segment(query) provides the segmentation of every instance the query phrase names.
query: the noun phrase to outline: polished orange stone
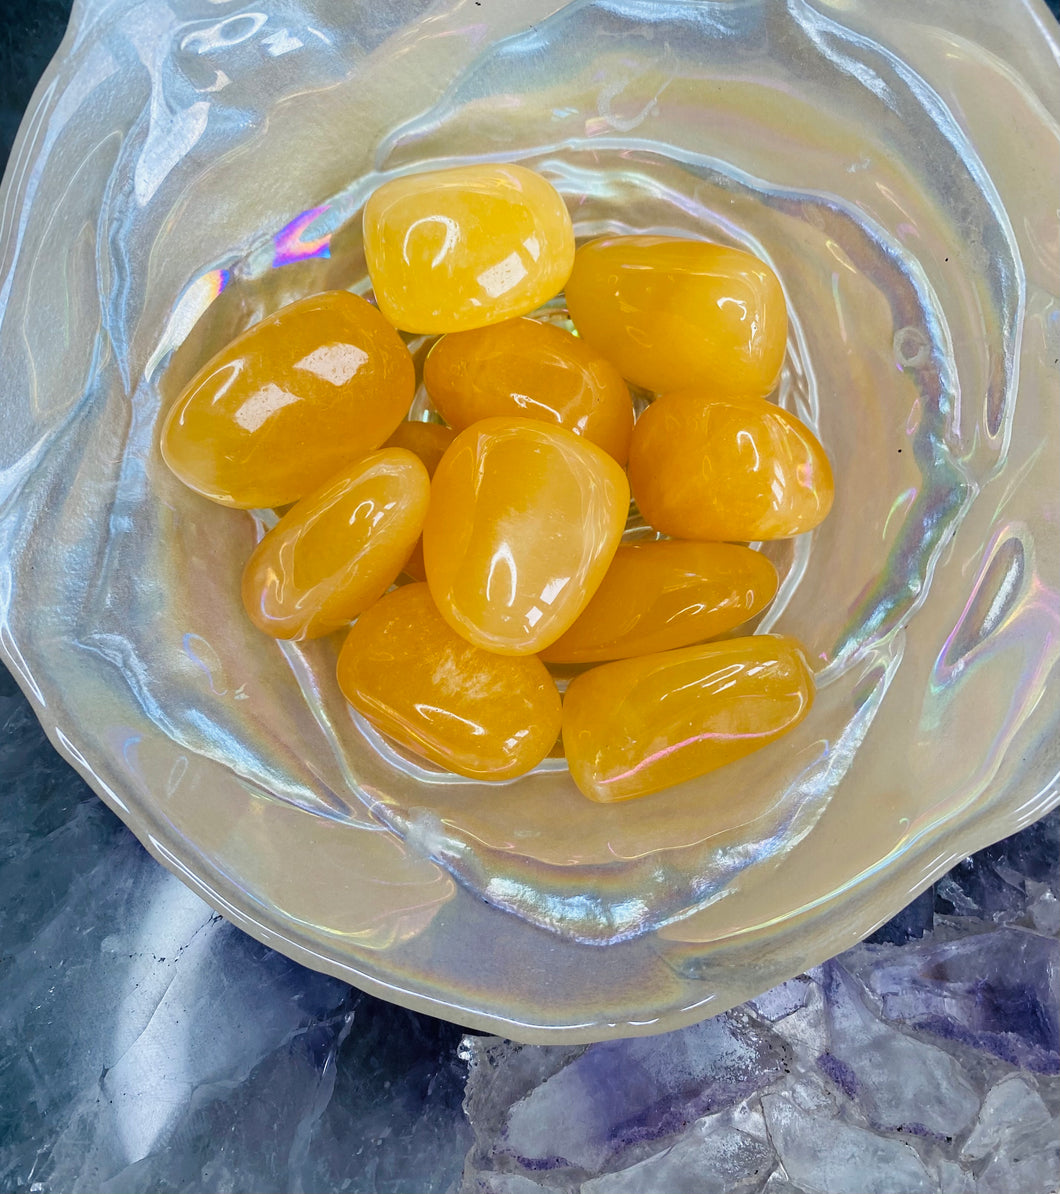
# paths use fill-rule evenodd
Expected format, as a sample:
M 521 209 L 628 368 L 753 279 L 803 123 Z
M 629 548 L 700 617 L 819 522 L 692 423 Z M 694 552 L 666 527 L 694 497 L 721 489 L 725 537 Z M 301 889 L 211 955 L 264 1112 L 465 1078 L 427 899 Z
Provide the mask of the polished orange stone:
M 434 422 L 408 421 L 402 422 L 387 441 L 387 446 L 403 447 L 415 453 L 426 467 L 429 476 L 433 478 L 436 467 L 457 433 L 450 428 Z M 402 569 L 405 574 L 420 582 L 426 579 L 422 547 L 422 539 L 418 538 Z
M 533 420 L 496 418 L 480 421 L 458 435 L 439 465 L 432 482 L 431 501 L 423 536 L 427 580 L 440 613 L 456 631 L 480 647 L 504 654 L 535 654 L 568 630 L 596 590 L 618 546 L 628 513 L 628 485 L 622 468 L 602 449 L 569 431 Z
M 433 422 L 406 420 L 399 425 L 387 440 L 385 446 L 402 448 L 412 452 L 419 458 L 432 478 L 443 455 L 455 438 L 456 433 L 452 428 Z
M 338 682 L 349 703 L 379 730 L 418 755 L 460 775 L 481 780 L 506 780 L 530 770 L 550 752 L 559 732 L 561 710 L 559 694 L 545 666 L 535 657 L 500 656 L 480 649 L 455 633 L 438 613 L 425 584 L 410 584 L 387 594 L 363 614 L 352 628 L 338 657 Z
M 432 348 L 424 366 L 424 384 L 439 413 L 454 428 L 461 431 L 480 419 L 504 416 L 527 417 L 562 426 L 600 446 L 621 464 L 626 462 L 633 423 L 633 408 L 628 388 L 616 368 L 592 348 L 562 328 L 528 318 L 519 318 L 484 328 L 445 335 Z
M 402 448 L 386 448 L 367 454 L 323 487 L 297 502 L 261 540 L 245 567 L 241 594 L 249 617 L 261 630 L 279 639 L 317 638 L 347 624 L 381 596 L 395 580 L 420 533 L 427 510 L 430 488 L 427 471 L 418 458 Z
M 716 395 L 766 395 L 776 385 L 784 358 L 787 329 L 786 303 L 779 281 L 768 265 L 743 251 L 696 240 L 655 236 L 613 236 L 594 240 L 579 248 L 565 292 L 569 312 L 581 338 L 613 362 L 628 380 L 658 393 L 694 386 L 708 386 Z
M 343 290 L 300 299 L 250 328 L 204 365 L 180 395 L 165 419 L 159 444 L 166 463 L 183 482 L 202 495 L 224 505 L 244 508 L 280 506 L 298 500 L 359 456 L 383 443 L 408 411 L 415 390 L 414 363 L 400 338 L 371 304 Z
M 563 743 L 572 776 L 581 791 L 596 802 L 609 803 L 646 795 L 704 774 L 740 758 L 772 742 L 795 727 L 808 713 L 814 697 L 814 680 L 800 645 L 792 638 L 760 634 L 603 664 L 574 678 L 564 696 Z
M 758 552 L 735 544 L 664 540 L 621 544 L 601 584 L 580 617 L 564 635 L 540 654 L 544 661 L 559 663 L 586 663 L 625 658 L 682 647 L 718 635 L 742 623 L 764 608 L 774 597 L 779 579 L 772 563 Z
M 715 398 L 711 390 L 690 390 L 658 398 L 638 419 L 631 442 L 629 476 L 633 496 L 645 520 L 658 530 L 678 538 L 708 540 L 768 540 L 788 537 L 813 529 L 827 515 L 834 497 L 833 473 L 823 448 L 809 428 L 792 414 L 761 398 Z
M 376 190 L 365 205 L 363 220 L 365 258 L 379 308 L 394 326 L 410 332 L 433 333 L 467 330 L 528 313 L 561 291 L 575 258 L 571 220 L 561 197 L 543 177 L 519 165 L 480 164 L 415 174 L 392 180 Z

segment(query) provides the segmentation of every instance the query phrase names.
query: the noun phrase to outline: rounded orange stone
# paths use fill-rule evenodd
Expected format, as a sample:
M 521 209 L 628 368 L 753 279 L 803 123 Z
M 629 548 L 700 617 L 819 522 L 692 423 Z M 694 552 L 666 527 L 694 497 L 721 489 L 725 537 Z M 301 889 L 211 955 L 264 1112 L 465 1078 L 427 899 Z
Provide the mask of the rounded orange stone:
M 505 780 L 525 773 L 546 757 L 558 737 L 561 717 L 560 697 L 546 668 L 536 657 L 504 657 L 480 649 L 452 631 L 435 607 L 426 584 L 410 584 L 387 594 L 361 616 L 348 634 L 338 660 L 338 682 L 347 700 L 369 722 L 414 753 L 460 775 L 479 780 Z
M 596 590 L 618 546 L 628 513 L 628 485 L 622 468 L 604 450 L 564 429 L 528 419 L 483 419 L 460 434 L 443 457 L 432 482 L 431 501 L 423 535 L 427 580 L 440 613 L 456 631 L 480 647 L 504 654 L 533 654 L 545 648 L 570 627 Z
M 438 411 L 452 427 L 462 430 L 480 419 L 503 416 L 528 417 L 563 426 L 597 444 L 624 466 L 633 425 L 633 408 L 628 388 L 614 365 L 565 329 L 529 318 L 519 318 L 480 329 L 448 334 L 435 343 L 424 365 L 424 383 Z
M 413 362 L 400 337 L 371 304 L 342 290 L 302 299 L 274 313 L 238 337 L 198 372 L 166 415 L 159 444 L 166 463 L 183 482 L 202 495 L 224 505 L 245 508 L 279 506 L 293 502 L 319 486 L 350 461 L 382 444 L 404 417 L 413 399 L 415 383 Z
M 642 796 L 705 774 L 769 744 L 796 726 L 808 713 L 814 697 L 814 680 L 800 645 L 792 638 L 761 634 L 604 664 L 580 675 L 571 682 L 564 697 L 563 742 L 572 777 L 584 795 L 606 804 Z
M 379 309 L 394 326 L 410 332 L 436 333 L 466 330 L 528 313 L 561 291 L 573 265 L 574 241 L 570 217 L 561 197 L 543 177 L 518 165 L 480 164 L 409 175 L 384 183 L 367 201 L 363 214 L 364 252 Z
M 735 544 L 662 540 L 620 545 L 602 582 L 580 617 L 564 635 L 540 654 L 543 661 L 559 663 L 589 663 L 637 656 L 682 647 L 718 635 L 744 622 L 764 608 L 774 597 L 779 582 L 774 565 L 760 553 Z
M 456 435 L 452 429 L 435 422 L 409 421 L 402 422 L 387 441 L 387 446 L 403 447 L 417 455 L 427 469 L 428 475 L 432 478 L 439 462 Z M 426 581 L 426 575 L 423 558 L 422 538 L 418 538 L 402 569 L 407 576 L 419 581 Z
M 570 315 L 582 338 L 617 366 L 625 378 L 656 393 L 704 384 L 718 395 L 766 395 L 776 385 L 784 358 L 787 329 L 786 303 L 779 281 L 770 266 L 744 251 L 700 241 L 662 236 L 615 236 L 594 240 L 579 248 L 565 292 Z
M 831 468 L 821 444 L 805 424 L 775 404 L 759 398 L 716 398 L 708 391 L 691 390 L 659 397 L 638 419 L 631 442 L 629 476 L 633 496 L 645 520 L 658 530 L 678 538 L 706 540 L 769 540 L 789 537 L 812 529 L 824 519 L 833 503 L 834 483 Z
M 321 489 L 297 502 L 259 543 L 243 571 L 242 598 L 249 617 L 262 631 L 280 639 L 317 638 L 347 624 L 375 601 L 393 584 L 421 530 L 428 506 L 430 487 L 426 469 L 417 457 L 402 448 L 386 448 L 364 456 Z

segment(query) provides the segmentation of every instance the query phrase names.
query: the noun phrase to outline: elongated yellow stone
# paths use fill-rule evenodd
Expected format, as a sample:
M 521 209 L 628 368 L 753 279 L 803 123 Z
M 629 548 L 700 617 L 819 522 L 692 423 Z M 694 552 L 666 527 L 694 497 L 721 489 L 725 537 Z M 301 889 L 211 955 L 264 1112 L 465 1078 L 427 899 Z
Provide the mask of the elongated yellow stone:
M 459 434 L 435 471 L 423 542 L 427 580 L 440 613 L 457 632 L 480 647 L 503 654 L 535 654 L 568 630 L 596 590 L 617 548 L 627 518 L 629 490 L 624 471 L 604 450 L 571 432 L 533 420 L 496 418 L 481 421 Z
M 800 645 L 792 638 L 763 634 L 603 664 L 574 678 L 563 699 L 563 744 L 572 776 L 582 793 L 601 804 L 631 799 L 686 781 L 746 756 L 792 730 L 808 714 L 814 695 L 813 678 Z
M 460 775 L 481 780 L 507 780 L 530 770 L 548 754 L 559 733 L 561 710 L 559 694 L 544 665 L 535 657 L 504 657 L 482 650 L 455 633 L 437 612 L 426 584 L 410 584 L 387 594 L 360 616 L 348 635 L 338 660 L 338 684 L 351 705 L 378 729 L 418 755 Z
M 645 520 L 658 530 L 678 538 L 706 540 L 769 540 L 789 537 L 815 528 L 830 511 L 834 495 L 833 473 L 823 448 L 809 428 L 792 414 L 760 398 L 716 398 L 710 390 L 691 390 L 662 396 L 644 411 L 634 427 L 629 460 L 629 477 L 633 495 Z
M 678 648 L 718 635 L 744 622 L 765 607 L 774 597 L 779 579 L 772 563 L 760 553 L 735 544 L 663 540 L 620 545 L 603 580 L 582 614 L 564 635 L 540 654 L 547 663 L 587 663 L 626 658 Z
M 295 504 L 261 540 L 245 567 L 242 584 L 243 603 L 251 619 L 262 631 L 281 639 L 317 638 L 347 624 L 384 593 L 396 578 L 420 533 L 429 501 L 429 479 L 424 465 L 410 451 L 389 447 L 364 456 L 324 486 Z
M 454 428 L 461 431 L 480 419 L 505 416 L 528 417 L 562 426 L 596 443 L 624 466 L 633 425 L 633 408 L 629 390 L 616 368 L 592 348 L 562 328 L 528 318 L 519 318 L 479 329 L 448 334 L 434 344 L 424 365 L 424 383 L 441 416 Z
M 400 337 L 371 304 L 343 290 L 312 296 L 287 306 L 246 331 L 203 366 L 170 409 L 161 431 L 160 448 L 166 463 L 183 482 L 202 495 L 223 505 L 246 508 L 288 505 L 324 483 L 344 465 L 383 443 L 409 410 L 416 384 L 412 360 Z
M 482 164 L 421 173 L 392 180 L 376 190 L 365 205 L 363 224 L 366 262 L 380 310 L 392 325 L 412 333 L 436 333 L 467 330 L 528 313 L 561 291 L 574 263 L 574 240 L 570 217 L 560 196 L 543 177 L 521 166 Z
M 776 384 L 784 358 L 787 326 L 786 306 L 779 280 L 768 265 L 744 251 L 696 240 L 655 236 L 620 236 L 599 238 L 579 248 L 566 289 L 567 308 L 579 333 L 588 343 L 615 363 L 624 377 L 652 391 L 663 392 L 702 385 L 718 395 L 766 395 Z

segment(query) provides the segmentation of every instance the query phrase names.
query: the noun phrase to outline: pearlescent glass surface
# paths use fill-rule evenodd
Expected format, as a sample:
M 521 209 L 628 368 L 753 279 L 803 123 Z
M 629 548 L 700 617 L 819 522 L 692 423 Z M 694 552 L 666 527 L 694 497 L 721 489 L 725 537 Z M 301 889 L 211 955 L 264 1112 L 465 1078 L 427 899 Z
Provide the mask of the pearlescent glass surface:
M 294 957 L 407 1005 L 520 1039 L 594 1039 L 674 1028 L 752 996 L 863 937 L 964 854 L 1029 822 L 1058 802 L 1058 522 L 1060 303 L 1057 36 L 1035 3 L 696 2 L 351 4 L 340 0 L 261 4 L 86 0 L 24 123 L 0 196 L 0 628 L 4 653 L 57 745 L 161 860 L 240 926 Z M 516 161 L 544 173 L 567 199 L 578 238 L 630 231 L 703 236 L 755 251 L 778 272 L 792 316 L 779 400 L 815 428 L 836 469 L 836 508 L 816 533 L 767 548 L 783 576 L 779 596 L 758 627 L 800 637 L 819 670 L 816 708 L 787 740 L 717 773 L 639 802 L 603 808 L 582 799 L 558 758 L 513 783 L 487 787 L 435 771 L 400 753 L 348 710 L 333 679 L 337 642 L 272 643 L 241 616 L 238 577 L 267 517 L 220 509 L 184 490 L 160 462 L 160 418 L 184 381 L 236 332 L 301 294 L 340 286 L 367 293 L 359 214 L 373 188 L 400 173 L 472 161 Z

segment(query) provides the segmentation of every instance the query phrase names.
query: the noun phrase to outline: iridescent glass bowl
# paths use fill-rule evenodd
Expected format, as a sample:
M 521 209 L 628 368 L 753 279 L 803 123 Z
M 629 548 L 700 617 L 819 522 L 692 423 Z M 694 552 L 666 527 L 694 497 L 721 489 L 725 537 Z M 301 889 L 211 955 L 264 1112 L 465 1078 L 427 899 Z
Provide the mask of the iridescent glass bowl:
M 662 1031 L 726 1009 L 861 939 L 962 856 L 1040 816 L 1057 802 L 1058 508 L 1060 465 L 1056 27 L 1039 3 L 890 0 L 600 0 L 589 2 L 266 0 L 252 11 L 221 0 L 83 0 L 23 124 L 0 200 L 0 549 L 3 652 L 55 743 L 155 856 L 240 927 L 295 958 L 405 1005 L 522 1040 L 593 1039 Z M 799 636 L 819 671 L 815 711 L 783 744 L 656 796 L 608 808 L 583 800 L 557 757 L 515 782 L 486 786 L 439 772 L 402 753 L 349 711 L 334 682 L 335 641 L 282 645 L 258 636 L 239 610 L 239 572 L 266 518 L 214 507 L 179 487 L 156 448 L 160 413 L 199 364 L 236 332 L 295 296 L 336 286 L 367 292 L 358 216 L 374 186 L 406 171 L 484 160 L 518 161 L 547 175 L 568 200 L 579 238 L 629 230 L 704 237 L 749 248 L 775 266 L 793 316 L 779 400 L 817 429 L 837 472 L 836 508 L 817 533 L 769 547 L 784 581 L 760 627 Z

